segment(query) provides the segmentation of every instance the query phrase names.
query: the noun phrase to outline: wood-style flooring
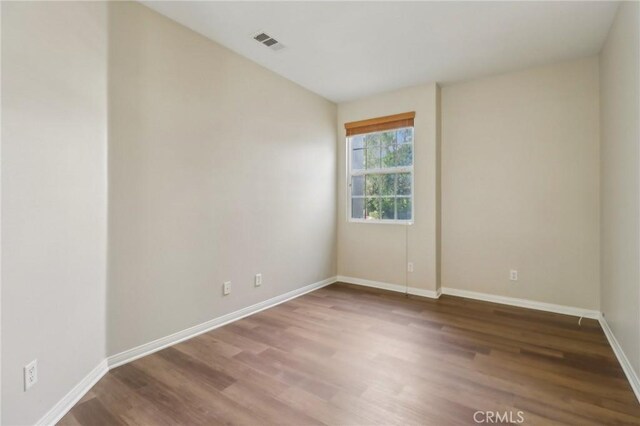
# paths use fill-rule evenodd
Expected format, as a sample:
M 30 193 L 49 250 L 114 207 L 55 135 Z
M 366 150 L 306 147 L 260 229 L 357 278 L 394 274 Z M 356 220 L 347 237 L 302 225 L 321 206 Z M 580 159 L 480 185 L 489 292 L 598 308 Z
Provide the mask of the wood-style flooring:
M 447 296 L 432 300 L 336 283 L 112 370 L 61 420 L 60 425 L 205 425 L 228 424 L 251 425 L 469 425 L 481 420 L 488 424 L 486 412 L 498 412 L 500 420 L 523 421 L 527 425 L 571 424 L 575 425 L 640 424 L 640 407 L 597 321 L 584 319 L 579 327 L 578 318 Z

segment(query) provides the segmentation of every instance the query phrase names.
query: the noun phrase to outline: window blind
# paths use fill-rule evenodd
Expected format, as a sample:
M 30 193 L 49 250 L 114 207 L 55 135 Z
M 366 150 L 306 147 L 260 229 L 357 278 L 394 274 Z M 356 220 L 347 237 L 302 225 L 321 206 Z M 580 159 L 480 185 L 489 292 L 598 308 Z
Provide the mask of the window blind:
M 414 125 L 415 112 L 407 112 L 404 113 L 380 117 L 364 120 L 346 123 L 345 122 L 346 135 L 351 136 L 355 135 L 389 130 L 406 127 L 413 127 Z

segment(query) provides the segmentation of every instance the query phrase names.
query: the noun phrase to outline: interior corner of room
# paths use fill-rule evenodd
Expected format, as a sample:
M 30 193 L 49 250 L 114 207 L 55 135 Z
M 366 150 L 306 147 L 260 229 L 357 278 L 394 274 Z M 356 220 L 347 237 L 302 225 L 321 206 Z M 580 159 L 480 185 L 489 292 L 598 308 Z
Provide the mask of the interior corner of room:
M 640 422 L 629 395 L 640 396 L 640 5 L 637 1 L 550 6 L 594 8 L 582 17 L 602 24 L 577 41 L 571 54 L 551 47 L 546 61 L 518 56 L 517 66 L 484 70 L 479 64 L 468 78 L 442 72 L 440 78 L 407 77 L 408 85 L 345 72 L 352 83 L 340 91 L 320 78 L 342 64 L 322 64 L 302 82 L 297 64 L 270 55 L 293 55 L 304 49 L 283 30 L 278 52 L 257 38 L 246 45 L 206 27 L 219 16 L 237 17 L 275 3 L 119 2 L 1 2 L 1 61 L 1 423 L 7 425 L 56 424 L 111 370 L 208 332 L 249 317 L 245 330 L 256 327 L 250 316 L 280 305 L 284 317 L 313 292 L 337 288 L 344 293 L 321 293 L 342 303 L 382 294 L 389 298 L 389 312 L 378 299 L 370 303 L 372 313 L 420 312 L 420 305 L 460 312 L 471 302 L 480 322 L 496 308 L 506 324 L 526 307 L 532 333 L 555 320 L 574 338 L 584 318 L 597 320 L 585 342 L 605 337 L 610 347 L 594 349 L 583 366 L 588 376 L 612 350 L 625 376 L 607 377 L 609 366 L 593 374 L 626 389 L 624 410 L 616 401 L 599 408 L 618 421 Z M 344 124 L 394 117 L 401 124 L 367 128 L 362 135 L 411 128 L 410 164 L 355 168 L 354 149 Z M 346 4 L 280 4 L 287 13 L 308 13 L 330 24 L 332 8 L 385 10 L 385 3 Z M 364 181 L 393 174 L 395 194 L 354 194 L 353 175 Z M 350 53 L 329 32 L 307 48 Z M 365 206 L 369 198 L 382 205 L 385 197 L 392 200 L 390 218 Z M 440 13 L 461 13 L 463 2 L 430 6 Z M 277 401 L 303 401 L 280 387 Z M 580 393 L 577 372 L 562 385 Z M 341 304 L 331 322 L 355 314 Z M 26 388 L 32 360 L 38 363 L 33 387 Z M 545 411 L 524 398 L 520 403 L 541 417 Z M 408 193 L 398 190 L 400 174 L 407 175 Z M 241 352 L 239 347 L 219 345 L 234 356 Z M 321 404 L 338 404 L 333 392 Z M 501 6 L 477 1 L 472 8 Z M 354 214 L 354 199 L 366 207 Z M 438 401 L 435 389 L 422 389 Z M 314 382 L 323 393 L 331 386 Z M 536 356 L 563 357 L 551 351 Z M 404 383 L 407 394 L 418 385 Z M 557 369 L 544 374 L 565 377 Z M 460 324 L 452 315 L 448 328 Z

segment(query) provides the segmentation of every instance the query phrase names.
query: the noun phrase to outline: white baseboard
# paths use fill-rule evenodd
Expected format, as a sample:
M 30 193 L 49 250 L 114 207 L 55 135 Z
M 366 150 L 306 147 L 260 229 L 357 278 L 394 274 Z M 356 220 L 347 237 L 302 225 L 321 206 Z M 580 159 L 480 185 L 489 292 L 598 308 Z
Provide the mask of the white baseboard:
M 315 290 L 326 286 L 336 282 L 336 277 L 332 277 L 300 288 L 253 305 L 208 321 L 147 343 L 111 356 L 107 358 L 109 369 L 114 368 L 178 343 L 240 319 L 277 305 Z
M 231 313 L 142 345 L 107 358 L 103 361 L 83 379 L 45 415 L 38 421 L 36 425 L 55 425 L 102 377 L 111 369 L 178 343 L 237 320 L 285 302 L 336 282 L 336 276 L 314 283 Z
M 37 422 L 37 425 L 54 425 L 82 398 L 108 371 L 108 365 L 106 360 L 103 360 L 68 393 L 46 414 Z
M 412 287 L 407 288 L 403 285 L 389 283 L 344 276 L 338 276 L 336 281 L 352 284 L 375 288 L 421 296 L 436 299 L 442 294 L 484 301 L 513 306 L 562 314 L 595 319 L 599 319 L 600 315 L 599 311 L 566 306 L 510 297 L 444 287 L 434 291 Z
M 477 292 L 444 287 L 433 291 L 409 287 L 408 293 L 436 299 L 442 294 L 525 308 L 580 317 L 595 319 L 599 320 L 601 326 L 635 394 L 640 403 L 640 379 L 625 354 L 603 316 L 599 311 L 522 299 Z M 407 293 L 407 287 L 400 285 L 387 283 L 350 277 L 338 276 L 336 281 L 352 284 L 376 288 L 403 293 Z
M 529 300 L 489 294 L 445 287 L 432 291 L 409 287 L 408 293 L 437 299 L 442 294 L 525 308 L 580 317 L 595 319 L 599 320 L 602 328 L 639 402 L 640 402 L 640 379 L 633 368 L 606 321 L 599 311 L 541 302 Z M 338 276 L 336 281 L 387 290 L 403 293 L 407 293 L 406 286 L 343 276 Z
M 410 294 L 430 298 L 437 299 L 440 295 L 439 291 L 430 290 L 412 287 L 407 287 L 403 285 L 382 282 L 344 276 L 337 276 L 337 282 L 340 282 L 357 285 L 375 288 L 391 291 Z
M 407 288 L 401 285 L 341 276 L 337 276 L 320 281 L 217 318 L 109 357 L 98 365 L 84 378 L 44 416 L 38 421 L 37 425 L 54 425 L 111 369 L 214 329 L 282 303 L 336 282 L 341 282 L 393 291 L 403 293 L 407 293 Z M 640 381 L 604 318 L 596 311 L 508 297 L 449 288 L 443 288 L 435 291 L 409 287 L 408 294 L 437 299 L 443 294 L 557 313 L 598 319 L 610 344 L 620 363 L 631 385 L 636 396 L 640 402 Z
M 600 315 L 598 319 L 606 337 L 616 356 L 639 402 L 640 402 L 640 379 L 628 359 L 623 350 L 609 326 L 604 316 Z
M 442 294 L 455 296 L 501 304 L 543 311 L 593 319 L 599 319 L 600 315 L 599 311 L 541 302 L 530 300 L 490 294 L 458 289 L 443 287 Z

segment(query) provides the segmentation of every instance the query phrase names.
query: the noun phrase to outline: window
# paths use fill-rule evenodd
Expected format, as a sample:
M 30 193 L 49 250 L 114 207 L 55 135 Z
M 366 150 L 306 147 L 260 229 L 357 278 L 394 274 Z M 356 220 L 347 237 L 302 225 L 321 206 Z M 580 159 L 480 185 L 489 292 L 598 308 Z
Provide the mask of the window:
M 348 168 L 349 220 L 354 221 L 392 223 L 407 223 L 413 220 L 413 157 L 414 136 L 413 119 L 416 113 L 407 113 L 346 124 L 348 149 Z

